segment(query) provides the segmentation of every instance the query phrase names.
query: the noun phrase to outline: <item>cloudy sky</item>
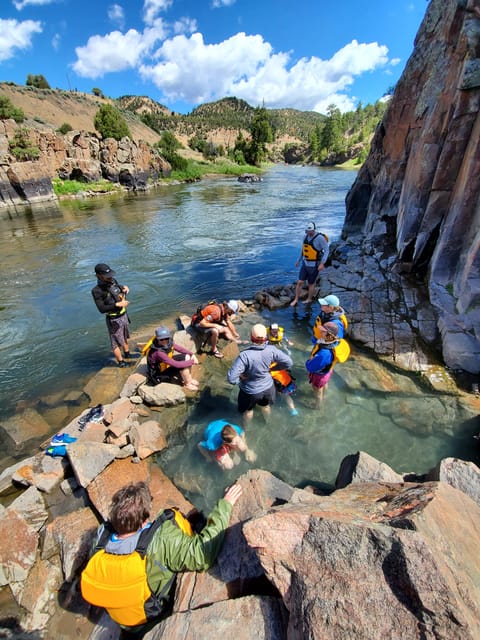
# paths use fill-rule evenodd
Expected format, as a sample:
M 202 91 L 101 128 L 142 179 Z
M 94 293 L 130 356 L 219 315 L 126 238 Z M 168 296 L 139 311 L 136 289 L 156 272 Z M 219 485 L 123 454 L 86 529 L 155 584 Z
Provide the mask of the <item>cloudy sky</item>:
M 146 95 L 176 111 L 186 113 L 199 104 L 230 96 L 242 98 L 254 107 L 263 104 L 269 108 L 286 107 L 323 112 L 333 102 L 343 111 L 354 109 L 360 100 L 363 104 L 375 102 L 397 81 L 413 48 L 413 42 L 428 3 L 424 0 L 266 0 L 127 0 L 118 3 L 101 0 L 0 0 L 0 80 L 24 84 L 28 74 L 43 74 L 51 87 L 91 92 L 92 88 L 100 88 L 105 95 L 115 98 L 124 95 Z

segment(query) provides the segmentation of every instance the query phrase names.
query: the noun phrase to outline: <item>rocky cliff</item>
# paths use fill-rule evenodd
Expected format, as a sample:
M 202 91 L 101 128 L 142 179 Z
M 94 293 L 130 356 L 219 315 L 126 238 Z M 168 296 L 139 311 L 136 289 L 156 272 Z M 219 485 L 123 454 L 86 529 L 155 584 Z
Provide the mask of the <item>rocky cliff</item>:
M 56 198 L 53 190 L 52 179 L 57 177 L 85 182 L 87 191 L 89 182 L 105 179 L 131 189 L 145 189 L 147 185 L 169 175 L 171 167 L 151 146 L 142 140 L 136 141 L 126 137 L 118 142 L 112 138 L 103 139 L 98 134 L 74 130 L 65 135 L 49 130 L 27 129 L 13 120 L 0 120 L 0 210 Z M 29 143 L 40 152 L 38 159 L 18 162 L 11 152 L 10 145 L 19 129 L 28 132 Z
M 320 291 L 338 293 L 351 321 L 351 336 L 393 362 L 410 370 L 421 370 L 430 365 L 438 353 L 448 367 L 476 374 L 480 371 L 480 123 L 480 3 L 476 0 L 431 0 L 416 39 L 414 51 L 396 88 L 393 99 L 375 135 L 370 153 L 346 199 L 347 211 L 341 243 L 333 253 L 332 268 L 325 270 Z

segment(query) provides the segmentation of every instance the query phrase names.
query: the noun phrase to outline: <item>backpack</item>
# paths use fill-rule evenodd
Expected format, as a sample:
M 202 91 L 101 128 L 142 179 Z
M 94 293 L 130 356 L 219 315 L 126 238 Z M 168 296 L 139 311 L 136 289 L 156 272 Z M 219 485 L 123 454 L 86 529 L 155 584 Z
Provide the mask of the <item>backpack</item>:
M 202 319 L 202 313 L 201 313 L 207 306 L 215 304 L 219 306 L 221 305 L 216 301 L 218 300 L 213 299 L 199 306 L 198 306 L 196 311 L 191 317 L 191 322 L 192 326 L 193 326 L 199 323 Z
M 127 555 L 118 555 L 105 552 L 105 547 L 114 530 L 107 522 L 96 543 L 93 554 L 81 575 L 80 585 L 83 598 L 91 604 L 105 608 L 114 621 L 123 626 L 136 626 L 158 618 L 164 612 L 169 600 L 168 596 L 176 574 L 171 574 L 158 595 L 151 592 L 146 571 L 146 551 L 154 535 L 166 520 L 172 520 L 186 535 L 194 535 L 191 526 L 187 519 L 176 509 L 167 509 L 146 529 L 139 536 L 135 550 Z

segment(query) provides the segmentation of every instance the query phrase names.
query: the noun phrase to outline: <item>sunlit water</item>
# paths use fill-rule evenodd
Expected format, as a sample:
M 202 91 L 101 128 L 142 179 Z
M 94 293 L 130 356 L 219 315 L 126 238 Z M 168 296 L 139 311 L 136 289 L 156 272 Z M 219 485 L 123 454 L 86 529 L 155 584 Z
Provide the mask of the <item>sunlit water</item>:
M 32 405 L 40 396 L 60 390 L 81 388 L 89 376 L 112 359 L 104 320 L 95 308 L 90 291 L 95 282 L 93 267 L 97 262 L 108 262 L 117 272 L 118 281 L 130 287 L 130 313 L 133 331 L 179 313 L 190 313 L 205 299 L 251 298 L 257 289 L 296 280 L 295 262 L 306 221 L 312 220 L 335 241 L 343 225 L 345 196 L 355 177 L 354 172 L 306 167 L 277 166 L 266 173 L 261 184 L 241 184 L 234 178 L 210 178 L 194 184 L 163 187 L 154 193 L 47 205 L 0 220 L 0 284 L 0 395 L 2 419 L 12 414 L 21 400 Z M 265 312 L 264 320 L 280 322 L 296 346 L 292 351 L 298 385 L 297 404 L 301 416 L 292 419 L 281 400 L 275 407 L 271 423 L 266 426 L 257 415 L 247 437 L 258 454 L 258 465 L 293 483 L 315 482 L 332 484 L 342 457 L 362 448 L 400 471 L 426 472 L 444 455 L 476 456 L 469 439 L 461 430 L 457 436 L 435 435 L 421 438 L 395 425 L 388 415 L 380 415 L 376 397 L 366 391 L 359 395 L 348 390 L 338 375 L 332 379 L 323 409 L 315 412 L 303 365 L 308 349 L 310 328 L 314 317 L 284 309 L 274 314 Z M 206 364 L 213 367 L 212 400 L 191 405 L 187 430 L 173 439 L 169 450 L 160 457 L 162 465 L 194 494 L 201 493 L 208 503 L 216 496 L 221 486 L 249 467 L 245 463 L 226 476 L 205 461 L 195 449 L 207 421 L 222 417 L 236 422 L 236 389 L 224 383 L 225 363 Z M 245 321 L 240 330 L 247 339 L 249 326 Z M 419 399 L 418 418 L 421 423 L 422 403 Z M 397 409 L 392 398 L 392 416 Z

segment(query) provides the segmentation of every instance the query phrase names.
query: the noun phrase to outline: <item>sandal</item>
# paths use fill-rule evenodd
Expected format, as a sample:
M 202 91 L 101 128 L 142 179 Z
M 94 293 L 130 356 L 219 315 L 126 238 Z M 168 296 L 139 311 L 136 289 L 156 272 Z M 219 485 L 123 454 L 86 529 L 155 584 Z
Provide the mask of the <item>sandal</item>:
M 223 358 L 224 356 L 224 354 L 220 351 L 218 349 L 214 351 L 213 350 L 212 354 L 214 357 L 219 358 Z
M 198 386 L 194 385 L 190 383 L 185 385 L 184 384 L 184 388 L 191 391 L 198 391 Z

